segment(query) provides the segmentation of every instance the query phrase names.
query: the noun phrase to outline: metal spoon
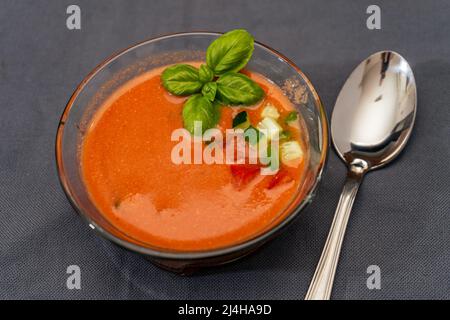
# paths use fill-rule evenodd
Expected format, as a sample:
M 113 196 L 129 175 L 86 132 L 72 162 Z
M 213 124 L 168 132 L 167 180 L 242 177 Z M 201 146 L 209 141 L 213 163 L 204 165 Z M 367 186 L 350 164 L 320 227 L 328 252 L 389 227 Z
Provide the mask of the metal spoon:
M 332 115 L 331 128 L 333 143 L 338 154 L 348 166 L 347 178 L 338 204 L 329 234 L 318 265 L 306 296 L 306 300 L 324 300 L 330 298 L 333 282 L 346 227 L 355 197 L 363 177 L 369 171 L 384 166 L 395 158 L 404 147 L 411 133 L 416 113 L 416 85 L 413 73 L 407 61 L 397 53 L 390 51 L 384 51 L 373 54 L 361 63 L 352 73 L 339 93 Z

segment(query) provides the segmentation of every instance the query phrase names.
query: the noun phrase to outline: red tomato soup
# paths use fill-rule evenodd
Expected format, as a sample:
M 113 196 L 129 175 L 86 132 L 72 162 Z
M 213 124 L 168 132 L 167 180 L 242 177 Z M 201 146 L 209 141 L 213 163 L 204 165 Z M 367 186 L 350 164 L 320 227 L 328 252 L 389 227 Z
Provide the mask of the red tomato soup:
M 301 156 L 287 156 L 289 161 L 281 161 L 280 168 L 275 175 L 261 175 L 260 165 L 218 164 L 176 164 L 171 160 L 172 149 L 180 142 L 171 140 L 173 131 L 183 127 L 182 108 L 187 98 L 173 96 L 164 89 L 161 82 L 161 74 L 164 68 L 158 68 L 128 82 L 107 99 L 90 124 L 83 142 L 81 152 L 81 168 L 84 181 L 91 199 L 106 218 L 116 227 L 129 236 L 150 246 L 175 251 L 199 251 L 224 247 L 244 241 L 263 231 L 279 217 L 296 196 L 305 175 L 305 165 L 308 161 L 307 135 L 302 129 L 300 118 L 285 122 L 295 109 L 278 86 L 262 76 L 248 71 L 244 72 L 265 90 L 265 98 L 255 106 L 247 107 L 221 106 L 221 117 L 217 128 L 224 132 L 233 126 L 233 119 L 240 111 L 247 111 L 252 126 L 256 128 L 268 112 L 272 116 L 275 108 L 275 120 L 288 136 L 282 139 L 301 148 Z M 280 139 L 281 147 L 284 140 Z M 200 63 L 190 63 L 196 66 Z

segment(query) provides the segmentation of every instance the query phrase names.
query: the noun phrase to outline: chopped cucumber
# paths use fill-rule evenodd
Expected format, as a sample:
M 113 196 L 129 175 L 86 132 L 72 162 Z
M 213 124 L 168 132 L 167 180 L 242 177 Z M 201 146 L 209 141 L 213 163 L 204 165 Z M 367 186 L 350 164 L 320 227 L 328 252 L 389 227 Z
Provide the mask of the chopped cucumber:
M 272 118 L 268 117 L 264 117 L 257 127 L 260 130 L 264 132 L 262 133 L 267 133 L 269 140 L 279 139 L 280 132 L 284 129 L 279 125 L 277 121 Z
M 300 160 L 303 156 L 303 151 L 300 145 L 297 141 L 289 141 L 281 144 L 281 157 L 282 163 L 287 164 L 293 163 L 291 162 L 295 160 Z
M 281 140 L 279 141 L 284 140 L 289 140 L 291 137 L 291 132 L 287 130 L 283 130 L 280 135 L 279 139 Z
M 263 138 L 264 136 L 265 135 L 256 128 L 251 125 L 246 129 L 245 128 L 244 134 L 245 140 L 251 144 L 251 145 L 255 145 L 258 143 L 259 143 L 260 138 Z
M 232 125 L 233 125 L 233 128 L 237 129 L 241 129 L 245 130 L 251 126 L 248 115 L 246 111 L 241 111 L 243 112 L 240 112 L 234 117 Z
M 297 120 L 298 116 L 298 112 L 297 111 L 293 111 L 291 112 L 286 116 L 285 121 L 288 124 Z
M 263 118 L 268 117 L 275 119 L 277 119 L 281 116 L 280 115 L 278 111 L 275 106 L 269 103 L 264 107 L 264 108 L 261 114 L 262 119 Z

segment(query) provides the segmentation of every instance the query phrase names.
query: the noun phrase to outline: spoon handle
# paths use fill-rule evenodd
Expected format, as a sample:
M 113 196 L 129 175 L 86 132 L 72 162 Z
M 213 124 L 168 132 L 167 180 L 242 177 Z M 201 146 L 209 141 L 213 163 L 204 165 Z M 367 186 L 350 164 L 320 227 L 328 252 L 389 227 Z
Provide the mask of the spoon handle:
M 329 300 L 330 298 L 335 273 L 347 224 L 354 200 L 365 172 L 359 167 L 355 165 L 350 165 L 347 173 L 347 177 L 337 207 L 330 231 L 327 238 L 325 246 L 311 283 L 305 298 L 305 300 Z

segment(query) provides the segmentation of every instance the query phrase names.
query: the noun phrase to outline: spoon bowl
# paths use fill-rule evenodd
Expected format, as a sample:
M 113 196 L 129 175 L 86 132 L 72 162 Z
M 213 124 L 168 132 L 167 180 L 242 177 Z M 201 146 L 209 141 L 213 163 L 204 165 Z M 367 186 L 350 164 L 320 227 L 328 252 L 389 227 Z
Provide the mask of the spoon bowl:
M 332 140 L 338 154 L 347 165 L 348 169 L 347 177 L 339 201 L 327 240 L 306 297 L 307 300 L 321 300 L 330 299 L 335 273 L 346 228 L 354 200 L 365 173 L 370 170 L 382 167 L 394 159 L 404 147 L 412 131 L 416 112 L 417 90 L 413 73 L 407 61 L 397 53 L 390 51 L 383 51 L 372 55 L 358 65 L 349 77 L 340 92 L 332 114 L 331 125 Z
M 388 163 L 396 157 L 406 144 L 412 130 L 416 112 L 416 85 L 413 73 L 407 61 L 397 53 L 390 51 L 384 51 L 373 54 L 361 63 L 352 73 L 341 90 L 332 113 L 331 128 L 333 143 L 338 154 L 346 163 L 350 164 L 354 161 L 367 164 L 369 170 L 378 168 Z

